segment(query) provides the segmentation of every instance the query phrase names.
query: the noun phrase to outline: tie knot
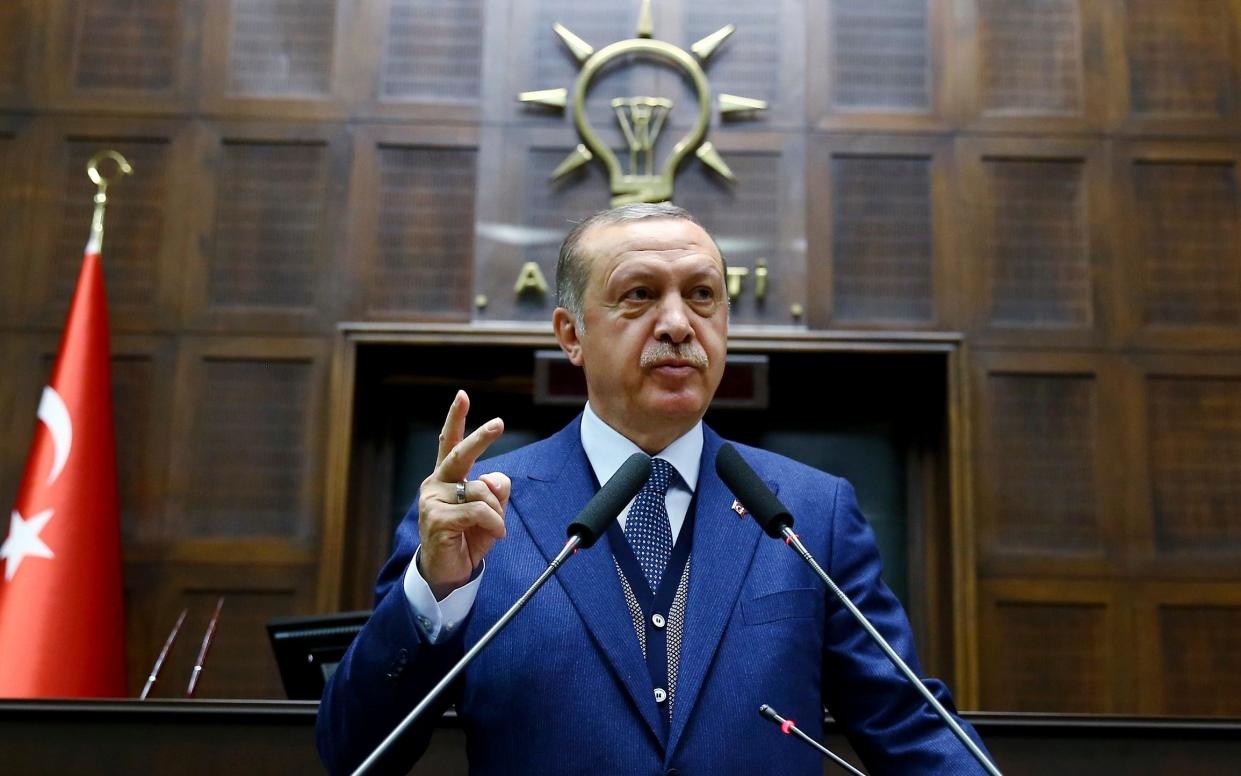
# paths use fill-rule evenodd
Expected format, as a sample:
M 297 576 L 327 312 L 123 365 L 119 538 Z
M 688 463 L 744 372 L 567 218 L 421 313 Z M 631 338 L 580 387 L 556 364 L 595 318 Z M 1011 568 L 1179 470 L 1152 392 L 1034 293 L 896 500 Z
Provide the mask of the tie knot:
M 660 458 L 653 458 L 651 462 L 651 473 L 646 488 L 657 492 L 662 495 L 666 495 L 668 489 L 675 471 L 674 467 L 667 460 Z

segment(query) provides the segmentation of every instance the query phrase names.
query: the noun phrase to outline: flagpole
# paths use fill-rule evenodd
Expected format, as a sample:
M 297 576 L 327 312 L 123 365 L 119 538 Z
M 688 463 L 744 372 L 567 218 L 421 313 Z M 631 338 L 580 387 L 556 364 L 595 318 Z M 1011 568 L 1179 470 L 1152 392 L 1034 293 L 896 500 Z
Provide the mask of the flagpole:
M 104 216 L 107 203 L 107 189 L 109 184 L 134 171 L 131 165 L 117 150 L 108 149 L 97 153 L 87 162 L 87 175 L 98 187 L 93 199 L 95 205 L 86 253 L 101 253 L 104 225 Z M 99 164 L 108 158 L 117 165 L 117 172 L 112 178 L 106 177 L 99 171 Z

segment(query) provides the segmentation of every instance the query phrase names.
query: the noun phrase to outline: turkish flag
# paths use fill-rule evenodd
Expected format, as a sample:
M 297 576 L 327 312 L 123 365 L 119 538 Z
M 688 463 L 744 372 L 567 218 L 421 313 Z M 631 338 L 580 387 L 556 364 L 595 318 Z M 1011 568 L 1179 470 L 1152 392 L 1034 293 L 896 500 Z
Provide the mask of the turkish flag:
M 43 389 L 35 434 L 17 497 L 0 548 L 0 697 L 122 697 L 126 695 L 122 570 L 107 310 L 101 262 L 95 239 L 87 249 L 49 385 Z

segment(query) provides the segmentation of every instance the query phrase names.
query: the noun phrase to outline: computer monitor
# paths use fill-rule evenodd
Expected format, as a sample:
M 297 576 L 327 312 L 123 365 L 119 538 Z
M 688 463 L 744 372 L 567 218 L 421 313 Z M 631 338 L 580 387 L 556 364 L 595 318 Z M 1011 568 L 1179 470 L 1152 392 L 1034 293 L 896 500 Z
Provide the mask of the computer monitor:
M 295 700 L 318 700 L 322 695 L 323 689 L 356 635 L 369 619 L 371 611 L 358 611 L 337 614 L 274 619 L 267 623 L 268 634 L 288 698 Z

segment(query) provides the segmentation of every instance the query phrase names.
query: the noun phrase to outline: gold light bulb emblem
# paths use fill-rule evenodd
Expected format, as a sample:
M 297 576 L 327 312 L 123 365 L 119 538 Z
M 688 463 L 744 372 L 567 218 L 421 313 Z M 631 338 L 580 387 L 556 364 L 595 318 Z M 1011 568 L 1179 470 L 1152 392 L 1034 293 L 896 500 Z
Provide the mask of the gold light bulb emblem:
M 552 27 L 581 67 L 573 89 L 574 123 L 582 142 L 553 170 L 552 179 L 558 178 L 598 157 L 608 174 L 614 206 L 637 202 L 658 202 L 672 199 L 675 172 L 690 152 L 711 170 L 731 181 L 736 177 L 706 136 L 710 125 L 711 88 L 701 63 L 705 63 L 736 27 L 730 24 L 694 43 L 688 51 L 665 41 L 654 39 L 650 0 L 643 0 L 636 37 L 619 41 L 597 50 L 562 25 Z M 689 130 L 675 144 L 669 157 L 659 166 L 655 159 L 655 144 L 674 105 L 671 100 L 662 97 L 638 96 L 617 98 L 610 102 L 629 150 L 628 170 L 590 122 L 585 111 L 585 99 L 594 79 L 608 65 L 619 59 L 654 59 L 683 73 L 692 83 L 697 100 L 695 120 Z M 523 102 L 564 109 L 569 94 L 565 88 L 522 92 L 517 98 Z M 722 114 L 766 109 L 766 102 L 721 93 L 718 106 Z

